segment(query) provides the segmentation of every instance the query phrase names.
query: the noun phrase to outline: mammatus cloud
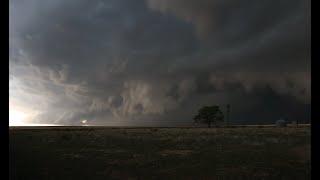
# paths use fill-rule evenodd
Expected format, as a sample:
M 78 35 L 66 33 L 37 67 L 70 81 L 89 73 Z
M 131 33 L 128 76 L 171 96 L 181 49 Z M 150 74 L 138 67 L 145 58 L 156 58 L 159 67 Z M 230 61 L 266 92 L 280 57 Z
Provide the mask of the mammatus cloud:
M 62 1 L 42 1 L 36 0 L 28 1 L 16 0 L 10 2 L 10 57 L 9 88 L 12 107 L 25 109 L 33 114 L 29 121 L 39 123 L 52 123 L 78 125 L 84 120 L 89 124 L 120 125 L 164 125 L 187 124 L 192 122 L 192 116 L 202 105 L 217 104 L 221 105 L 232 104 L 232 121 L 237 122 L 272 122 L 280 116 L 286 116 L 292 119 L 309 120 L 310 111 L 310 13 L 308 9 L 311 3 L 306 0 L 283 1 L 279 2 L 273 0 L 254 2 L 247 0 L 238 1 L 232 0 L 225 1 L 215 0 L 140 0 L 136 1 L 122 0 L 90 1 L 86 0 Z

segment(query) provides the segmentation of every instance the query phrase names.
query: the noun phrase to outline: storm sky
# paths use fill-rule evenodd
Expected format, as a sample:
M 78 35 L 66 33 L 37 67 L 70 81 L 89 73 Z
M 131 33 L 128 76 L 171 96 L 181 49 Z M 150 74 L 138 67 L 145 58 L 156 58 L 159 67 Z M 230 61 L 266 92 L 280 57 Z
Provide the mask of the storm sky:
M 202 105 L 221 105 L 223 112 L 226 104 L 231 104 L 231 123 L 269 123 L 283 117 L 290 120 L 309 121 L 311 104 L 310 31 L 310 0 L 304 0 L 159 0 L 9 0 L 9 108 L 18 111 L 22 111 L 27 115 L 26 122 L 31 123 L 43 123 L 69 125 L 78 125 L 85 120 L 89 125 L 99 125 L 150 126 L 154 125 L 169 126 L 191 124 L 193 116 Z

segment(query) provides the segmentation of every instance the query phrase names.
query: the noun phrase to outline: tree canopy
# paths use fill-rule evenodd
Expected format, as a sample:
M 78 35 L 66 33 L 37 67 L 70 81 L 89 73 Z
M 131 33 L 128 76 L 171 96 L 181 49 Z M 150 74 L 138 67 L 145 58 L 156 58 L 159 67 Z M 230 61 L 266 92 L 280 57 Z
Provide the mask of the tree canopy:
M 222 122 L 224 120 L 224 116 L 222 112 L 219 107 L 219 106 L 214 105 L 216 106 L 205 106 L 199 109 L 198 113 L 199 114 L 195 115 L 194 120 L 196 123 L 205 123 L 209 126 L 207 127 L 211 127 L 211 124 L 219 122 Z

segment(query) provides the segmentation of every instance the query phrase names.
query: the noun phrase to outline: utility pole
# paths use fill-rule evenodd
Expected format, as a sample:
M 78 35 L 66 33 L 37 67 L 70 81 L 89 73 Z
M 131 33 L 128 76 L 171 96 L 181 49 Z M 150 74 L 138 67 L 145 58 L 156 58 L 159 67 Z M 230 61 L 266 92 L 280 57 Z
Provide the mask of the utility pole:
M 230 111 L 230 104 L 227 104 L 226 106 L 227 110 L 226 115 L 226 121 L 227 127 L 229 125 Z

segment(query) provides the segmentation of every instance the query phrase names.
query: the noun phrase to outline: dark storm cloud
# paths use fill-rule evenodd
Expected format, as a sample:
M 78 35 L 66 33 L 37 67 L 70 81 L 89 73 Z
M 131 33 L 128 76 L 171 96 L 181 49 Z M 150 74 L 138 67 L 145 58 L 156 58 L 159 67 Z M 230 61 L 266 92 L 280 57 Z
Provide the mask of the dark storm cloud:
M 100 1 L 96 0 L 44 1 L 35 0 L 29 1 L 15 0 L 10 2 L 10 100 L 21 106 L 30 108 L 38 112 L 33 121 L 55 123 L 76 124 L 84 119 L 93 124 L 141 125 L 146 124 L 174 124 L 190 122 L 193 114 L 202 105 L 231 103 L 233 108 L 233 119 L 238 122 L 271 121 L 280 116 L 288 116 L 309 119 L 308 109 L 310 102 L 310 22 L 309 1 L 303 0 L 269 1 L 230 0 L 226 1 L 214 0 L 110 0 Z

